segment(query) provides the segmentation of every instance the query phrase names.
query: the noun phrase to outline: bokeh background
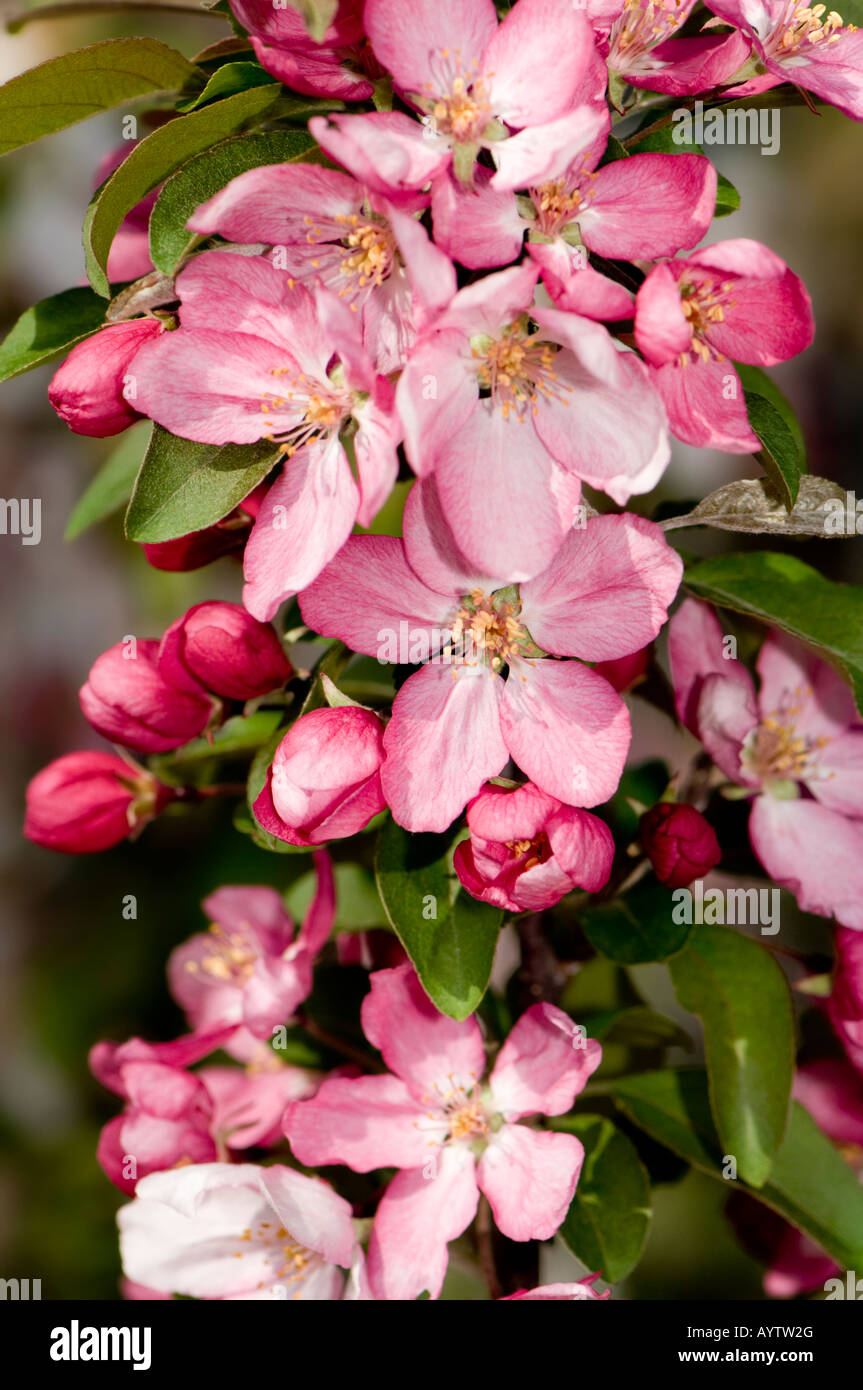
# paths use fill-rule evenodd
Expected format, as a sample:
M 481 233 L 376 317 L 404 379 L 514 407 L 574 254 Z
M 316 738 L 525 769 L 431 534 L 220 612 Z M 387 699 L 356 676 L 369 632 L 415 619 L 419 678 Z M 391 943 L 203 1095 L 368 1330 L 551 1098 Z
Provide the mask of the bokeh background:
M 68 859 L 31 846 L 20 837 L 26 781 L 50 759 L 74 748 L 101 746 L 79 712 L 76 693 L 96 655 L 126 635 L 154 636 L 195 601 L 239 597 L 240 568 L 230 559 L 188 576 L 150 570 L 139 548 L 123 541 L 119 515 L 70 544 L 63 539 L 68 513 L 109 451 L 111 443 L 78 438 L 55 418 L 45 395 L 52 367 L 0 385 L 0 496 L 42 499 L 42 543 L 27 547 L 15 536 L 0 536 L 2 586 L 0 840 L 0 1277 L 41 1278 L 43 1298 L 116 1299 L 119 1273 L 113 1215 L 121 1199 L 94 1160 L 98 1131 L 117 1106 L 88 1075 L 87 1051 L 99 1038 L 169 1038 L 184 1026 L 165 989 L 164 966 L 169 949 L 204 924 L 197 904 L 220 882 L 284 885 L 290 861 L 258 850 L 231 829 L 228 809 L 211 805 L 183 820 L 162 819 L 137 843 L 92 858 Z M 858 463 L 863 423 L 863 180 L 863 130 L 828 108 L 818 117 L 803 108 L 783 108 L 779 155 L 763 156 L 756 147 L 713 147 L 714 163 L 742 192 L 741 210 L 715 224 L 706 241 L 746 235 L 766 242 L 802 276 L 812 295 L 818 328 L 813 348 L 773 373 L 797 407 L 808 442 L 810 471 L 863 491 Z M 0 323 L 3 333 L 29 303 L 84 280 L 80 228 L 97 164 L 121 140 L 122 109 L 21 150 L 0 162 Z M 737 1245 L 722 1216 L 722 1185 L 691 1174 L 655 1190 L 655 1217 L 645 1257 L 624 1292 L 637 1298 L 758 1298 L 761 1270 Z M 0 40 L 0 81 L 51 57 L 108 36 L 154 34 L 191 56 L 228 31 L 213 18 L 161 11 L 120 18 L 104 15 L 41 21 Z M 753 470 L 753 461 L 677 447 L 659 497 L 692 499 Z M 634 758 L 679 757 L 681 743 L 670 722 L 636 698 Z M 787 543 L 789 548 L 836 579 L 860 580 L 860 541 Z M 686 546 L 699 554 L 759 544 L 747 537 L 687 531 Z M 811 950 L 825 939 L 823 924 L 810 921 L 799 927 Z M 123 919 L 123 898 L 137 899 L 137 919 Z

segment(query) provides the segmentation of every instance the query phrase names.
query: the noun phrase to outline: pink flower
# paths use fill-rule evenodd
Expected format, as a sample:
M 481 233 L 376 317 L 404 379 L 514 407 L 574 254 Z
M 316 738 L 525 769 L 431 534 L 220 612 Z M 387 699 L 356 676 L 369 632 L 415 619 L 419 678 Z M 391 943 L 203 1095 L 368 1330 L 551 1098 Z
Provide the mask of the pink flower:
M 457 845 L 453 863 L 460 882 L 473 896 L 514 912 L 539 911 L 552 906 L 575 887 L 596 893 L 609 879 L 614 853 L 614 840 L 606 824 L 590 813 L 567 806 L 528 783 L 511 791 L 490 784 L 467 805 L 467 820 L 471 838 Z
M 530 1290 L 521 1291 L 507 1296 L 499 1301 L 605 1301 L 611 1298 L 611 1290 L 599 1294 L 592 1288 L 592 1284 L 600 1275 L 594 1274 L 574 1283 L 561 1283 L 540 1286 Z
M 366 100 L 372 97 L 375 88 L 366 73 L 375 66 L 363 47 L 362 0 L 340 0 L 334 20 L 318 43 L 309 34 L 299 9 L 289 2 L 276 7 L 271 0 L 231 0 L 231 9 L 250 35 L 253 49 L 262 66 L 293 91 L 315 96 L 346 100 Z
M 664 410 L 643 364 L 633 352 L 618 351 L 606 329 L 574 314 L 532 306 L 539 268 L 527 264 L 488 276 L 463 289 L 415 347 L 396 391 L 409 460 L 420 477 L 434 472 L 443 509 L 459 547 L 472 562 L 495 574 L 506 569 L 511 579 L 529 579 L 548 565 L 579 513 L 581 479 L 605 490 L 619 503 L 654 486 L 669 458 Z
M 626 0 L 621 14 L 613 21 L 607 43 L 608 67 L 632 86 L 676 96 L 706 92 L 730 79 L 746 61 L 750 52 L 749 40 L 736 30 L 729 34 L 701 34 L 684 38 L 674 37 L 694 8 L 696 0 Z M 715 5 L 710 7 L 719 14 Z
M 748 422 L 742 386 L 730 359 L 765 367 L 786 360 L 803 351 L 812 342 L 814 327 L 809 296 L 801 280 L 771 250 L 752 240 L 738 239 L 712 244 L 686 258 L 657 264 L 639 289 L 636 300 L 635 334 L 638 347 L 656 370 L 653 378 L 664 400 L 672 430 L 682 441 L 701 447 L 712 446 L 734 453 L 757 451 L 760 445 Z
M 724 659 L 721 628 L 713 611 L 688 598 L 669 624 L 669 650 L 678 714 L 730 781 L 747 788 L 753 798 L 748 831 L 754 852 L 773 881 L 793 892 L 803 910 L 835 918 L 848 927 L 863 929 L 863 734 L 849 688 L 832 669 L 791 638 L 772 631 L 760 650 L 757 667 L 762 682 L 757 697 L 750 675 L 739 661 Z
M 755 55 L 761 60 L 768 72 L 730 91 L 733 96 L 763 91 L 784 81 L 810 91 L 856 120 L 863 120 L 863 35 L 854 24 L 843 24 L 840 14 L 804 5 L 798 0 L 727 0 L 711 0 L 710 8 L 718 16 L 741 29 L 752 42 Z
M 607 659 L 641 647 L 659 631 L 679 582 L 682 564 L 655 525 L 633 515 L 597 517 L 569 535 L 550 566 L 518 591 L 504 577 L 492 580 L 463 561 L 443 520 L 433 485 L 426 482 L 411 489 L 404 515 L 404 541 L 387 537 L 354 537 L 300 601 L 304 621 L 316 632 L 344 640 L 353 650 L 387 661 L 427 662 L 400 687 L 384 737 L 383 793 L 397 821 L 411 831 L 443 831 L 489 778 L 499 774 L 510 756 L 542 791 L 569 805 L 595 806 L 614 794 L 630 742 L 628 711 L 614 689 L 580 662 Z
M 704 876 L 720 863 L 721 850 L 715 833 L 706 819 L 695 807 L 684 803 L 659 802 L 642 816 L 639 825 L 639 840 L 652 865 L 658 881 L 670 888 L 686 887 L 696 879 Z
M 388 495 L 397 476 L 396 448 L 401 434 L 389 381 L 374 371 L 361 345 L 359 324 L 337 297 L 320 290 L 315 296 L 262 258 L 215 251 L 198 255 L 177 280 L 181 327 L 140 352 L 135 363 L 139 406 L 161 425 L 182 437 L 213 443 L 248 443 L 267 438 L 288 457 L 283 473 L 268 491 L 245 551 L 245 606 L 260 621 L 270 620 L 283 600 L 309 583 L 346 540 L 356 520 L 367 526 Z M 355 481 L 339 434 L 350 424 L 360 486 Z
M 167 629 L 161 641 L 158 659 L 159 672 L 176 687 L 196 694 L 202 688 L 227 699 L 247 701 L 282 687 L 292 677 L 292 669 L 271 626 L 254 620 L 241 605 L 213 601 L 196 605 Z
M 569 1209 L 583 1159 L 583 1146 L 573 1135 L 538 1130 L 518 1123 L 527 1116 L 565 1114 L 602 1059 L 599 1043 L 586 1039 L 564 1012 L 551 1004 L 534 1004 L 516 1023 L 484 1085 L 485 1057 L 480 1028 L 474 1017 L 459 1023 L 437 1012 L 423 992 L 411 966 L 373 973 L 362 1011 L 362 1026 L 369 1041 L 382 1052 L 391 1074 L 327 1079 L 313 1098 L 290 1106 L 284 1126 L 296 1158 L 308 1165 L 344 1163 L 360 1173 L 391 1165 L 401 1170 L 389 1184 L 377 1210 L 369 1251 L 369 1278 L 376 1299 L 413 1300 L 426 1288 L 433 1299 L 439 1295 L 447 1264 L 447 1245 L 466 1229 L 475 1215 L 480 1190 L 488 1197 L 498 1228 L 512 1240 L 550 1239 Z
M 271 261 L 290 282 L 328 288 L 360 315 L 366 349 L 378 372 L 385 374 L 400 369 L 415 337 L 428 318 L 448 303 L 456 289 L 455 271 L 445 254 L 434 245 L 414 213 L 426 201 L 413 195 L 400 206 L 392 199 L 398 196 L 379 176 L 356 181 L 341 171 L 303 163 L 272 166 L 246 171 L 197 209 L 187 226 L 201 235 L 219 234 L 236 242 L 272 244 Z M 383 119 L 410 122 L 408 117 L 387 114 Z
M 178 688 L 165 678 L 159 666 L 159 643 L 155 641 L 136 641 L 133 646 L 129 641 L 121 641 L 97 658 L 79 695 L 81 709 L 92 726 L 105 737 L 128 748 L 145 753 L 160 753 L 179 747 L 204 731 L 215 715 L 215 701 L 199 688 L 197 692 Z
M 135 407 L 136 391 L 131 365 L 141 347 L 161 333 L 164 326 L 156 317 L 134 319 L 105 327 L 74 347 L 52 379 L 48 392 L 50 402 L 56 412 L 75 433 L 97 437 L 107 437 L 121 432 L 141 416 Z
M 426 118 L 426 130 L 417 127 L 415 140 L 429 140 L 442 149 L 451 149 L 458 175 L 468 180 L 478 150 L 489 149 L 496 166 L 494 187 L 514 189 L 545 177 L 560 148 L 578 138 L 588 144 L 606 118 L 603 99 L 606 75 L 595 51 L 591 26 L 571 0 L 519 0 L 499 25 L 493 0 L 414 0 L 408 13 L 402 0 L 366 0 L 364 23 L 376 57 L 392 74 L 395 87 Z
M 835 943 L 837 951 L 833 988 L 827 1003 L 829 1017 L 851 1063 L 863 1074 L 863 935 L 857 931 L 840 928 L 836 933 Z
M 383 723 L 375 713 L 358 706 L 314 710 L 296 720 L 276 750 L 264 788 L 254 805 L 255 815 L 264 829 L 287 843 L 308 846 L 355 834 L 386 806 L 381 787 L 380 769 L 383 761 Z
M 170 990 L 197 1034 L 224 1027 L 235 1030 L 228 1048 L 234 1056 L 246 1057 L 258 1053 L 254 1040 L 269 1039 L 275 1028 L 285 1023 L 311 991 L 314 960 L 328 938 L 334 915 L 334 885 L 329 857 L 321 850 L 314 855 L 318 889 L 296 938 L 293 921 L 285 909 L 281 896 L 273 889 L 264 887 L 224 887 L 204 899 L 203 908 L 213 923 L 207 933 L 196 934 L 172 952 L 168 966 Z
M 134 1200 L 118 1212 L 123 1270 L 129 1280 L 148 1289 L 208 1300 L 300 1299 L 317 1301 L 339 1299 L 345 1279 L 340 1269 L 351 1266 L 356 1246 L 349 1205 L 321 1179 L 306 1177 L 286 1167 L 206 1163 L 152 1174 L 139 1181 Z
M 96 852 L 116 845 L 157 815 L 175 794 L 148 772 L 112 754 L 95 751 L 69 753 L 51 763 L 33 777 L 27 788 L 24 833 L 33 843 L 62 852 L 75 854 Z

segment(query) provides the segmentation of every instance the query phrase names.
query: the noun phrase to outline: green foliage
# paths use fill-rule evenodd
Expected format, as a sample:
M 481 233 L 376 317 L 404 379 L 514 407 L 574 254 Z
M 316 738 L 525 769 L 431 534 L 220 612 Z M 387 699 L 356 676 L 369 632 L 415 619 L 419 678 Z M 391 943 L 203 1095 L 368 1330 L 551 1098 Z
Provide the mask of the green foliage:
M 606 1117 L 586 1113 L 566 1117 L 565 1125 L 558 1121 L 556 1126 L 576 1135 L 584 1145 L 585 1157 L 575 1194 L 560 1233 L 574 1254 L 593 1271 L 601 1272 L 603 1279 L 613 1283 L 623 1279 L 638 1263 L 650 1223 L 650 1187 L 647 1173 L 632 1142 Z
M 21 315 L 0 346 L 0 383 L 56 359 L 104 325 L 106 302 L 87 287 L 76 287 L 51 296 L 30 307 Z

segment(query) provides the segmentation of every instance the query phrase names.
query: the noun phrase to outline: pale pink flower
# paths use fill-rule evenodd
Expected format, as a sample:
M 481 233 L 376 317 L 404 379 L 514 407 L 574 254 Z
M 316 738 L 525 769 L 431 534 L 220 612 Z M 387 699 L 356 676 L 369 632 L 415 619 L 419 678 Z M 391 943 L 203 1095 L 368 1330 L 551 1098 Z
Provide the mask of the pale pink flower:
M 574 1283 L 561 1283 L 546 1285 L 508 1295 L 500 1301 L 604 1301 L 611 1299 L 611 1290 L 599 1294 L 591 1287 L 599 1275 L 594 1274 Z
M 362 17 L 363 0 L 339 0 L 334 19 L 319 43 L 311 37 L 298 7 L 288 2 L 278 5 L 269 0 L 231 0 L 231 9 L 250 36 L 254 51 L 261 65 L 289 89 L 316 97 L 328 97 L 339 100 L 367 100 L 373 96 L 374 87 L 370 77 L 377 67 L 364 41 Z
M 767 247 L 746 238 L 712 244 L 682 259 L 664 262 L 655 266 L 637 292 L 635 334 L 638 347 L 655 370 L 653 378 L 663 398 L 672 431 L 685 442 L 701 447 L 716 447 L 732 453 L 756 452 L 761 444 L 748 423 L 743 388 L 731 359 L 763 367 L 787 360 L 809 347 L 815 332 L 809 296 L 801 280 Z
M 433 1299 L 439 1295 L 447 1265 L 447 1247 L 474 1219 L 480 1191 L 488 1197 L 498 1228 L 512 1240 L 550 1239 L 562 1223 L 572 1199 L 583 1160 L 583 1146 L 573 1135 L 543 1131 L 517 1123 L 528 1116 L 565 1114 L 601 1061 L 601 1045 L 585 1037 L 562 1010 L 547 1003 L 533 1005 L 518 1021 L 498 1055 L 488 1080 L 481 1032 L 475 1017 L 459 1023 L 438 1012 L 424 994 L 411 965 L 374 973 L 361 1015 L 365 1035 L 382 1053 L 391 1074 L 327 1079 L 313 1098 L 289 1107 L 284 1126 L 297 1159 L 308 1165 L 344 1163 L 359 1173 L 392 1166 L 402 1169 L 390 1182 L 377 1210 L 369 1250 L 369 1278 L 377 1299 L 410 1300 L 427 1290 Z
M 341 1298 L 344 1281 L 342 1270 L 352 1265 L 356 1246 L 349 1204 L 320 1179 L 305 1176 L 283 1166 L 260 1167 L 252 1164 L 205 1163 L 148 1175 L 139 1182 L 134 1200 L 117 1212 L 125 1278 L 150 1290 L 207 1300 L 286 1300 L 323 1301 Z
M 609 68 L 632 86 L 676 96 L 703 93 L 729 80 L 748 59 L 751 45 L 741 32 L 715 34 L 704 32 L 684 38 L 676 37 L 695 5 L 696 0 L 625 0 L 614 19 L 604 46 Z
M 753 798 L 748 831 L 754 852 L 771 878 L 794 893 L 803 910 L 835 918 L 846 926 L 863 930 L 863 733 L 850 690 L 836 672 L 793 638 L 771 631 L 762 647 L 756 664 L 761 681 L 757 696 L 750 674 L 737 659 L 725 659 L 720 624 L 710 608 L 688 598 L 669 624 L 669 651 L 678 714 L 729 780 L 747 789 Z
M 269 621 L 282 601 L 309 583 L 346 540 L 356 520 L 367 526 L 389 494 L 398 473 L 396 451 L 401 432 L 389 380 L 375 372 L 363 348 L 359 324 L 337 297 L 321 289 L 313 294 L 263 258 L 215 251 L 198 255 L 177 280 L 181 326 L 135 356 L 137 404 L 173 434 L 207 443 L 250 443 L 268 438 L 287 455 L 284 471 L 267 493 L 245 552 L 245 606 L 260 621 Z M 355 482 L 340 434 L 351 426 L 359 483 Z
M 384 739 L 383 793 L 397 821 L 412 831 L 443 831 L 489 778 L 499 774 L 510 756 L 541 790 L 570 805 L 594 807 L 616 790 L 630 741 L 629 718 L 625 705 L 609 683 L 581 663 L 612 658 L 637 649 L 657 635 L 679 583 L 683 566 L 656 525 L 633 515 L 594 518 L 581 530 L 572 530 L 549 567 L 515 591 L 505 573 L 495 580 L 466 564 L 446 526 L 431 481 L 413 487 L 404 514 L 404 539 L 355 536 L 300 600 L 304 620 L 315 632 L 342 640 L 354 650 L 386 660 L 426 663 L 401 686 Z M 404 636 L 405 655 L 393 653 Z

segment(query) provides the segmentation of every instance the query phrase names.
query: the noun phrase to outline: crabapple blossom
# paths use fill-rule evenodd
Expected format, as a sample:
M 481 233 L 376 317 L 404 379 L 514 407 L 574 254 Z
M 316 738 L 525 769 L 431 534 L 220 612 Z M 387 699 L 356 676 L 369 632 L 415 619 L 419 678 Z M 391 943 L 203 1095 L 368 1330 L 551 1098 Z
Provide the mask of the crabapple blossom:
M 573 1283 L 560 1283 L 545 1285 L 506 1296 L 502 1301 L 607 1301 L 611 1296 L 610 1289 L 598 1294 L 591 1285 L 600 1275 L 595 1274 Z
M 317 97 L 328 97 L 340 100 L 365 100 L 372 96 L 375 87 L 370 79 L 377 67 L 364 41 L 361 0 L 339 0 L 334 18 L 319 42 L 309 35 L 304 18 L 292 4 L 275 5 L 269 0 L 231 0 L 231 9 L 250 36 L 255 54 L 264 69 L 294 91 Z
M 204 731 L 216 716 L 218 703 L 199 687 L 195 690 L 177 687 L 163 675 L 159 662 L 159 642 L 150 640 L 136 641 L 133 647 L 124 639 L 97 658 L 79 695 L 82 712 L 94 728 L 105 737 L 136 751 L 147 753 L 165 752 L 179 747 Z
M 485 1057 L 480 1028 L 474 1017 L 459 1023 L 437 1012 L 424 993 L 410 964 L 374 973 L 362 1009 L 362 1026 L 369 1041 L 382 1052 L 389 1074 L 325 1080 L 314 1097 L 288 1107 L 284 1127 L 296 1157 L 307 1165 L 344 1163 L 358 1172 L 394 1166 L 401 1170 L 389 1183 L 376 1211 L 369 1252 L 369 1279 L 375 1298 L 413 1300 L 426 1288 L 433 1299 L 439 1295 L 447 1264 L 447 1245 L 471 1223 L 481 1191 L 489 1200 L 498 1228 L 512 1240 L 549 1239 L 560 1226 L 571 1202 L 583 1159 L 583 1146 L 573 1135 L 539 1130 L 518 1122 L 528 1117 L 566 1113 L 601 1060 L 601 1045 L 585 1038 L 563 1011 L 550 1004 L 534 1004 L 522 1015 L 504 1044 L 485 1083 Z
M 280 688 L 291 678 L 292 668 L 272 628 L 267 624 L 256 622 L 241 605 L 221 602 L 207 602 L 196 605 L 167 629 L 159 646 L 158 666 L 160 673 L 176 687 L 194 692 L 204 689 L 226 699 L 246 701 Z
M 635 87 L 677 96 L 707 91 L 731 79 L 748 59 L 751 45 L 746 36 L 735 29 L 730 33 L 708 33 L 706 24 L 698 35 L 682 38 L 676 36 L 694 9 L 696 0 L 624 0 L 622 11 L 616 16 L 603 46 L 611 74 Z M 711 9 L 719 15 L 720 10 L 711 3 Z
M 827 1002 L 827 1009 L 832 1025 L 840 1040 L 850 1061 L 863 1074 L 863 936 L 857 931 L 841 928 L 835 933 L 836 961 L 832 991 Z
M 76 854 L 97 852 L 118 844 L 156 816 L 174 798 L 175 792 L 144 769 L 113 754 L 88 750 L 65 755 L 49 764 L 32 779 L 27 787 L 24 833 L 33 843 L 62 852 Z
M 129 399 L 124 395 L 132 362 L 143 345 L 161 334 L 164 323 L 156 317 L 145 317 L 107 326 L 75 346 L 53 377 L 48 390 L 49 400 L 55 411 L 75 433 L 97 437 L 107 437 L 121 432 L 141 417 L 141 412 L 135 407 L 136 391 L 129 390 Z
M 704 876 L 720 863 L 721 851 L 715 832 L 702 814 L 693 806 L 683 803 L 659 802 L 642 816 L 639 825 L 639 838 L 659 881 L 670 888 L 686 887 L 696 879 Z

